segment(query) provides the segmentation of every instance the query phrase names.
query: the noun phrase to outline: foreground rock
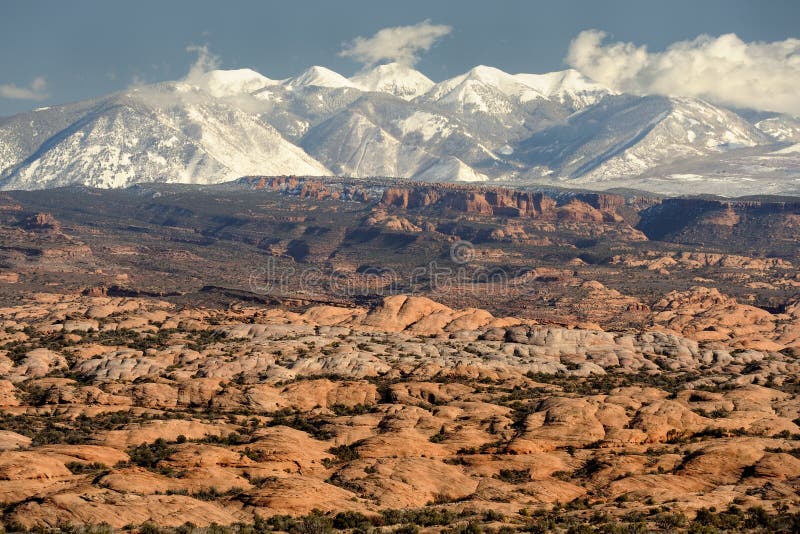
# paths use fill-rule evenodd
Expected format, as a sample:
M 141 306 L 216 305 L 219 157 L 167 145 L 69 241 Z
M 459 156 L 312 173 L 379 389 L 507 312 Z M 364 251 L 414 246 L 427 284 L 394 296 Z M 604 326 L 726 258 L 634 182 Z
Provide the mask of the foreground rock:
M 293 311 L 249 306 L 226 310 L 179 308 L 160 300 L 44 294 L 0 311 L 5 341 L 0 357 L 0 398 L 3 429 L 0 433 L 0 497 L 6 504 L 3 520 L 8 525 L 27 528 L 105 522 L 116 528 L 150 522 L 165 526 L 249 523 L 259 518 L 353 511 L 372 517 L 391 509 L 444 508 L 456 513 L 497 510 L 511 526 L 530 526 L 531 516 L 571 502 L 567 515 L 587 508 L 617 518 L 658 508 L 692 517 L 699 508 L 736 506 L 795 507 L 800 500 L 800 438 L 794 307 L 779 315 L 742 304 L 716 291 L 700 288 L 666 295 L 650 312 L 653 325 L 636 332 L 606 332 L 597 327 L 569 328 L 495 316 L 481 309 L 455 309 L 422 297 L 392 296 L 373 308 L 315 306 Z M 592 282 L 581 289 L 630 306 L 624 295 Z

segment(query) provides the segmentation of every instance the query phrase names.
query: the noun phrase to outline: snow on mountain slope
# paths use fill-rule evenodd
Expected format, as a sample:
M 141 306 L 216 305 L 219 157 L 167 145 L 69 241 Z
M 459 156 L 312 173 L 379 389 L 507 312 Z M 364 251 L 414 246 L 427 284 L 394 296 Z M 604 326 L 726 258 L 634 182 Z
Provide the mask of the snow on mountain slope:
M 536 134 L 520 145 L 517 155 L 527 164 L 547 166 L 555 175 L 581 182 L 612 180 L 623 175 L 637 175 L 648 169 L 670 161 L 722 152 L 743 147 L 750 147 L 768 142 L 767 136 L 733 113 L 693 98 L 640 97 L 619 96 L 605 98 L 602 102 L 571 117 L 566 125 L 552 128 Z
M 355 176 L 386 175 L 390 170 L 394 176 L 404 177 L 414 177 L 423 166 L 428 167 L 432 161 L 454 157 L 469 166 L 486 164 L 497 160 L 497 156 L 482 143 L 480 139 L 456 118 L 433 112 L 420 110 L 414 103 L 376 93 L 367 93 L 317 127 L 313 128 L 302 141 L 302 146 L 316 158 L 335 170 L 344 168 L 348 174 Z M 364 141 L 370 141 L 369 153 L 355 159 L 349 155 L 365 153 Z M 346 162 L 343 167 L 335 167 L 339 160 Z
M 36 189 L 77 183 L 99 187 L 121 187 L 137 182 L 215 183 L 247 174 L 291 174 L 328 175 L 329 171 L 300 149 L 282 138 L 278 132 L 255 116 L 219 101 L 204 91 L 179 83 L 144 87 L 110 97 L 74 122 L 48 139 L 28 158 L 3 172 L 0 182 L 3 189 Z
M 425 111 L 416 111 L 411 116 L 401 119 L 396 120 L 395 124 L 399 129 L 403 136 L 417 135 L 421 142 L 427 142 L 437 136 L 446 136 L 453 132 L 454 128 L 451 123 L 445 116 L 433 114 Z
M 429 163 L 436 159 L 422 148 L 412 145 L 403 144 L 388 132 L 368 119 L 365 115 L 356 110 L 349 110 L 338 114 L 314 128 L 303 138 L 301 145 L 307 152 L 339 174 L 357 177 L 380 176 L 390 176 L 408 178 L 414 175 L 421 165 Z
M 800 144 L 777 150 L 771 145 L 748 148 L 742 148 L 674 161 L 667 161 L 660 165 L 649 168 L 639 175 L 621 175 L 610 181 L 587 181 L 580 186 L 599 190 L 614 187 L 638 189 L 666 195 L 701 194 L 711 194 L 729 197 L 771 194 L 800 195 L 800 180 L 797 175 L 797 170 L 800 166 Z
M 510 101 L 525 102 L 545 98 L 543 94 L 518 80 L 514 76 L 492 67 L 478 66 L 464 74 L 439 83 L 432 87 L 424 96 L 425 100 L 462 111 L 474 111 L 486 113 L 510 113 L 514 108 Z
M 282 138 L 279 133 L 256 116 L 237 109 L 226 109 L 215 103 L 200 103 L 190 102 L 178 107 L 159 108 L 159 118 L 164 122 L 194 138 L 199 142 L 207 154 L 227 167 L 231 173 L 239 176 L 249 174 L 329 174 L 328 170 L 310 157 L 299 148 Z
M 474 170 L 457 158 L 453 157 L 447 157 L 437 161 L 427 168 L 416 174 L 414 178 L 421 181 L 436 182 L 481 182 L 489 180 L 487 176 Z
M 594 104 L 607 95 L 615 93 L 607 88 L 590 80 L 574 69 L 542 74 L 515 74 L 515 78 L 524 84 L 534 89 L 548 99 L 554 99 L 561 103 L 570 106 L 573 110 L 578 110 Z
M 800 143 L 797 143 L 773 152 L 773 154 L 800 154 Z
M 252 93 L 266 87 L 278 84 L 278 81 L 272 80 L 251 69 L 240 69 L 236 70 L 215 70 L 204 73 L 195 80 L 190 81 L 213 96 L 218 97 L 232 96 Z
M 459 121 L 441 114 L 437 114 L 426 111 L 413 111 L 411 114 L 394 120 L 384 126 L 392 134 L 406 144 L 419 146 L 428 152 L 441 158 L 454 157 L 467 165 L 480 164 L 498 159 L 497 155 L 484 144 L 478 136 L 474 135 Z
M 33 156 L 7 173 L 0 182 L 3 189 L 36 189 L 62 186 L 76 183 L 98 187 L 124 187 L 142 177 L 142 181 L 156 181 L 195 182 L 214 174 L 225 174 L 225 167 L 205 154 L 197 142 L 175 132 L 171 127 L 161 123 L 150 113 L 145 113 L 130 106 L 116 106 L 112 104 L 109 108 L 102 107 L 53 137 Z M 148 132 L 145 137 L 134 132 Z M 200 175 L 197 181 L 194 177 Z
M 356 87 L 364 91 L 370 91 L 388 93 L 406 100 L 410 100 L 428 91 L 435 84 L 430 79 L 420 72 L 408 66 L 398 63 L 381 64 L 368 71 L 362 72 L 350 78 L 350 82 Z
M 325 67 L 313 67 L 294 78 L 278 82 L 249 69 L 193 73 L 184 80 L 140 87 L 99 99 L 32 111 L 0 120 L 0 188 L 39 188 L 76 183 L 112 188 L 145 181 L 213 183 L 248 174 L 276 174 L 382 176 L 442 181 L 512 181 L 516 183 L 572 183 L 594 188 L 633 184 L 691 192 L 730 188 L 749 191 L 761 184 L 771 192 L 794 191 L 798 159 L 795 145 L 800 139 L 800 118 L 743 108 L 735 113 L 696 99 L 618 95 L 571 70 L 545 74 L 510 74 L 485 65 L 436 84 L 416 70 L 400 64 L 386 64 L 347 79 Z
M 334 88 L 350 87 L 354 87 L 353 83 L 343 76 L 327 68 L 318 66 L 313 66 L 298 76 L 285 81 L 283 84 L 289 87 L 305 87 L 310 86 Z
M 260 118 L 276 129 L 286 138 L 294 143 L 298 143 L 311 127 L 328 119 L 365 95 L 359 89 L 344 87 L 338 88 L 315 86 L 317 85 L 287 87 L 280 85 L 263 89 L 252 96 L 258 103 L 250 107 L 259 114 Z
M 784 142 L 800 142 L 800 118 L 794 117 L 787 115 L 780 115 L 768 118 L 755 123 L 756 127 L 777 141 Z
M 53 135 L 65 128 L 98 104 L 94 101 L 87 101 L 51 108 L 41 108 L 0 120 L 0 174 L 5 169 L 20 162 L 34 153 L 39 146 Z
M 495 68 L 479 66 L 464 74 L 439 83 L 414 101 L 422 107 L 436 110 L 440 114 L 456 118 L 483 144 L 493 151 L 510 146 L 538 131 L 554 125 L 562 124 L 573 111 L 565 105 L 548 99 L 540 92 L 524 84 L 514 76 Z

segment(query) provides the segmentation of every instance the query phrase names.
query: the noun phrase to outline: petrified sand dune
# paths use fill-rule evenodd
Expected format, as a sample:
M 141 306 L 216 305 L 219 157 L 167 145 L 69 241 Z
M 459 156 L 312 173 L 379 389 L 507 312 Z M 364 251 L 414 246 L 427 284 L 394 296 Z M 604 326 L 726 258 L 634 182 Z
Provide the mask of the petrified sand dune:
M 354 511 L 375 515 L 386 509 L 430 506 L 496 508 L 511 516 L 524 508 L 540 510 L 585 497 L 610 515 L 641 509 L 645 501 L 689 514 L 701 506 L 724 507 L 743 500 L 766 506 L 793 500 L 800 475 L 800 407 L 791 381 L 800 371 L 795 355 L 783 345 L 798 314 L 794 306 L 779 314 L 741 304 L 717 291 L 699 287 L 666 295 L 648 314 L 652 325 L 633 332 L 545 325 L 512 317 L 498 318 L 479 308 L 454 309 L 423 297 L 392 296 L 371 309 L 314 305 L 298 312 L 252 306 L 232 310 L 182 309 L 156 300 L 38 294 L 17 306 L 0 309 L 0 319 L 12 344 L 1 355 L 0 403 L 6 428 L 0 432 L 0 498 L 13 505 L 5 519 L 29 526 L 92 522 L 99 514 L 115 528 L 151 520 L 163 525 L 230 523 L 283 514 Z M 621 303 L 626 296 L 595 283 L 584 283 L 576 288 Z M 77 316 L 91 317 L 98 327 L 90 331 L 63 326 Z M 46 341 L 47 348 L 26 346 Z

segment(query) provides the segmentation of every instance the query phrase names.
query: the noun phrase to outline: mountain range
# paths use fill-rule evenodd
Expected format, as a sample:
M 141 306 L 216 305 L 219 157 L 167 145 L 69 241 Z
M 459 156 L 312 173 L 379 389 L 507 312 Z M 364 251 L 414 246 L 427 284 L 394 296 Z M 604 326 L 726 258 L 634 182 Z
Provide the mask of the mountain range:
M 390 62 L 347 78 L 327 68 L 314 66 L 294 78 L 275 80 L 249 69 L 211 71 L 175 81 L 140 86 L 92 100 L 34 110 L 0 120 L 0 189 L 41 189 L 76 184 L 99 187 L 123 187 L 139 182 L 217 183 L 247 175 L 378 176 L 437 182 L 489 182 L 507 185 L 543 185 L 594 189 L 631 188 L 666 194 L 800 194 L 800 117 L 757 110 L 732 110 L 695 98 L 621 94 L 571 70 L 542 74 L 509 74 L 493 67 L 479 66 L 461 75 L 436 83 L 410 66 Z

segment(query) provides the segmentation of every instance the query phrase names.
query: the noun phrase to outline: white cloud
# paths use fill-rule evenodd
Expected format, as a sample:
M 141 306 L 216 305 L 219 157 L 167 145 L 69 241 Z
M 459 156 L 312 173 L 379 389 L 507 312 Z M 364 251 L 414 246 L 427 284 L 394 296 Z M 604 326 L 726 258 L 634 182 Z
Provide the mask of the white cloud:
M 453 27 L 445 25 L 436 25 L 427 20 L 414 25 L 383 28 L 371 37 L 357 37 L 344 45 L 339 55 L 345 57 L 350 57 L 361 63 L 366 67 L 388 60 L 394 61 L 409 65 L 413 65 L 419 58 L 420 54 L 430 49 L 438 40 L 451 32 Z
M 47 81 L 42 75 L 34 79 L 28 87 L 20 87 L 14 84 L 4 84 L 0 85 L 0 97 L 10 99 L 33 100 L 43 100 L 49 97 Z
M 146 79 L 138 73 L 134 73 L 131 78 L 130 88 L 133 88 L 145 86 L 148 83 Z
M 662 52 L 649 52 L 646 47 L 624 42 L 603 43 L 608 34 L 597 30 L 589 30 L 580 33 L 571 43 L 566 61 L 571 66 L 597 81 L 620 91 L 638 94 L 659 94 L 675 96 L 691 96 L 726 105 L 800 114 L 800 39 L 793 38 L 774 42 L 745 42 L 733 33 L 716 37 L 702 35 L 693 40 L 676 42 Z
M 207 45 L 191 45 L 186 47 L 187 52 L 197 54 L 197 58 L 190 68 L 185 80 L 190 83 L 196 83 L 202 80 L 204 74 L 212 70 L 218 69 L 220 65 L 220 59 L 215 54 L 211 53 Z

